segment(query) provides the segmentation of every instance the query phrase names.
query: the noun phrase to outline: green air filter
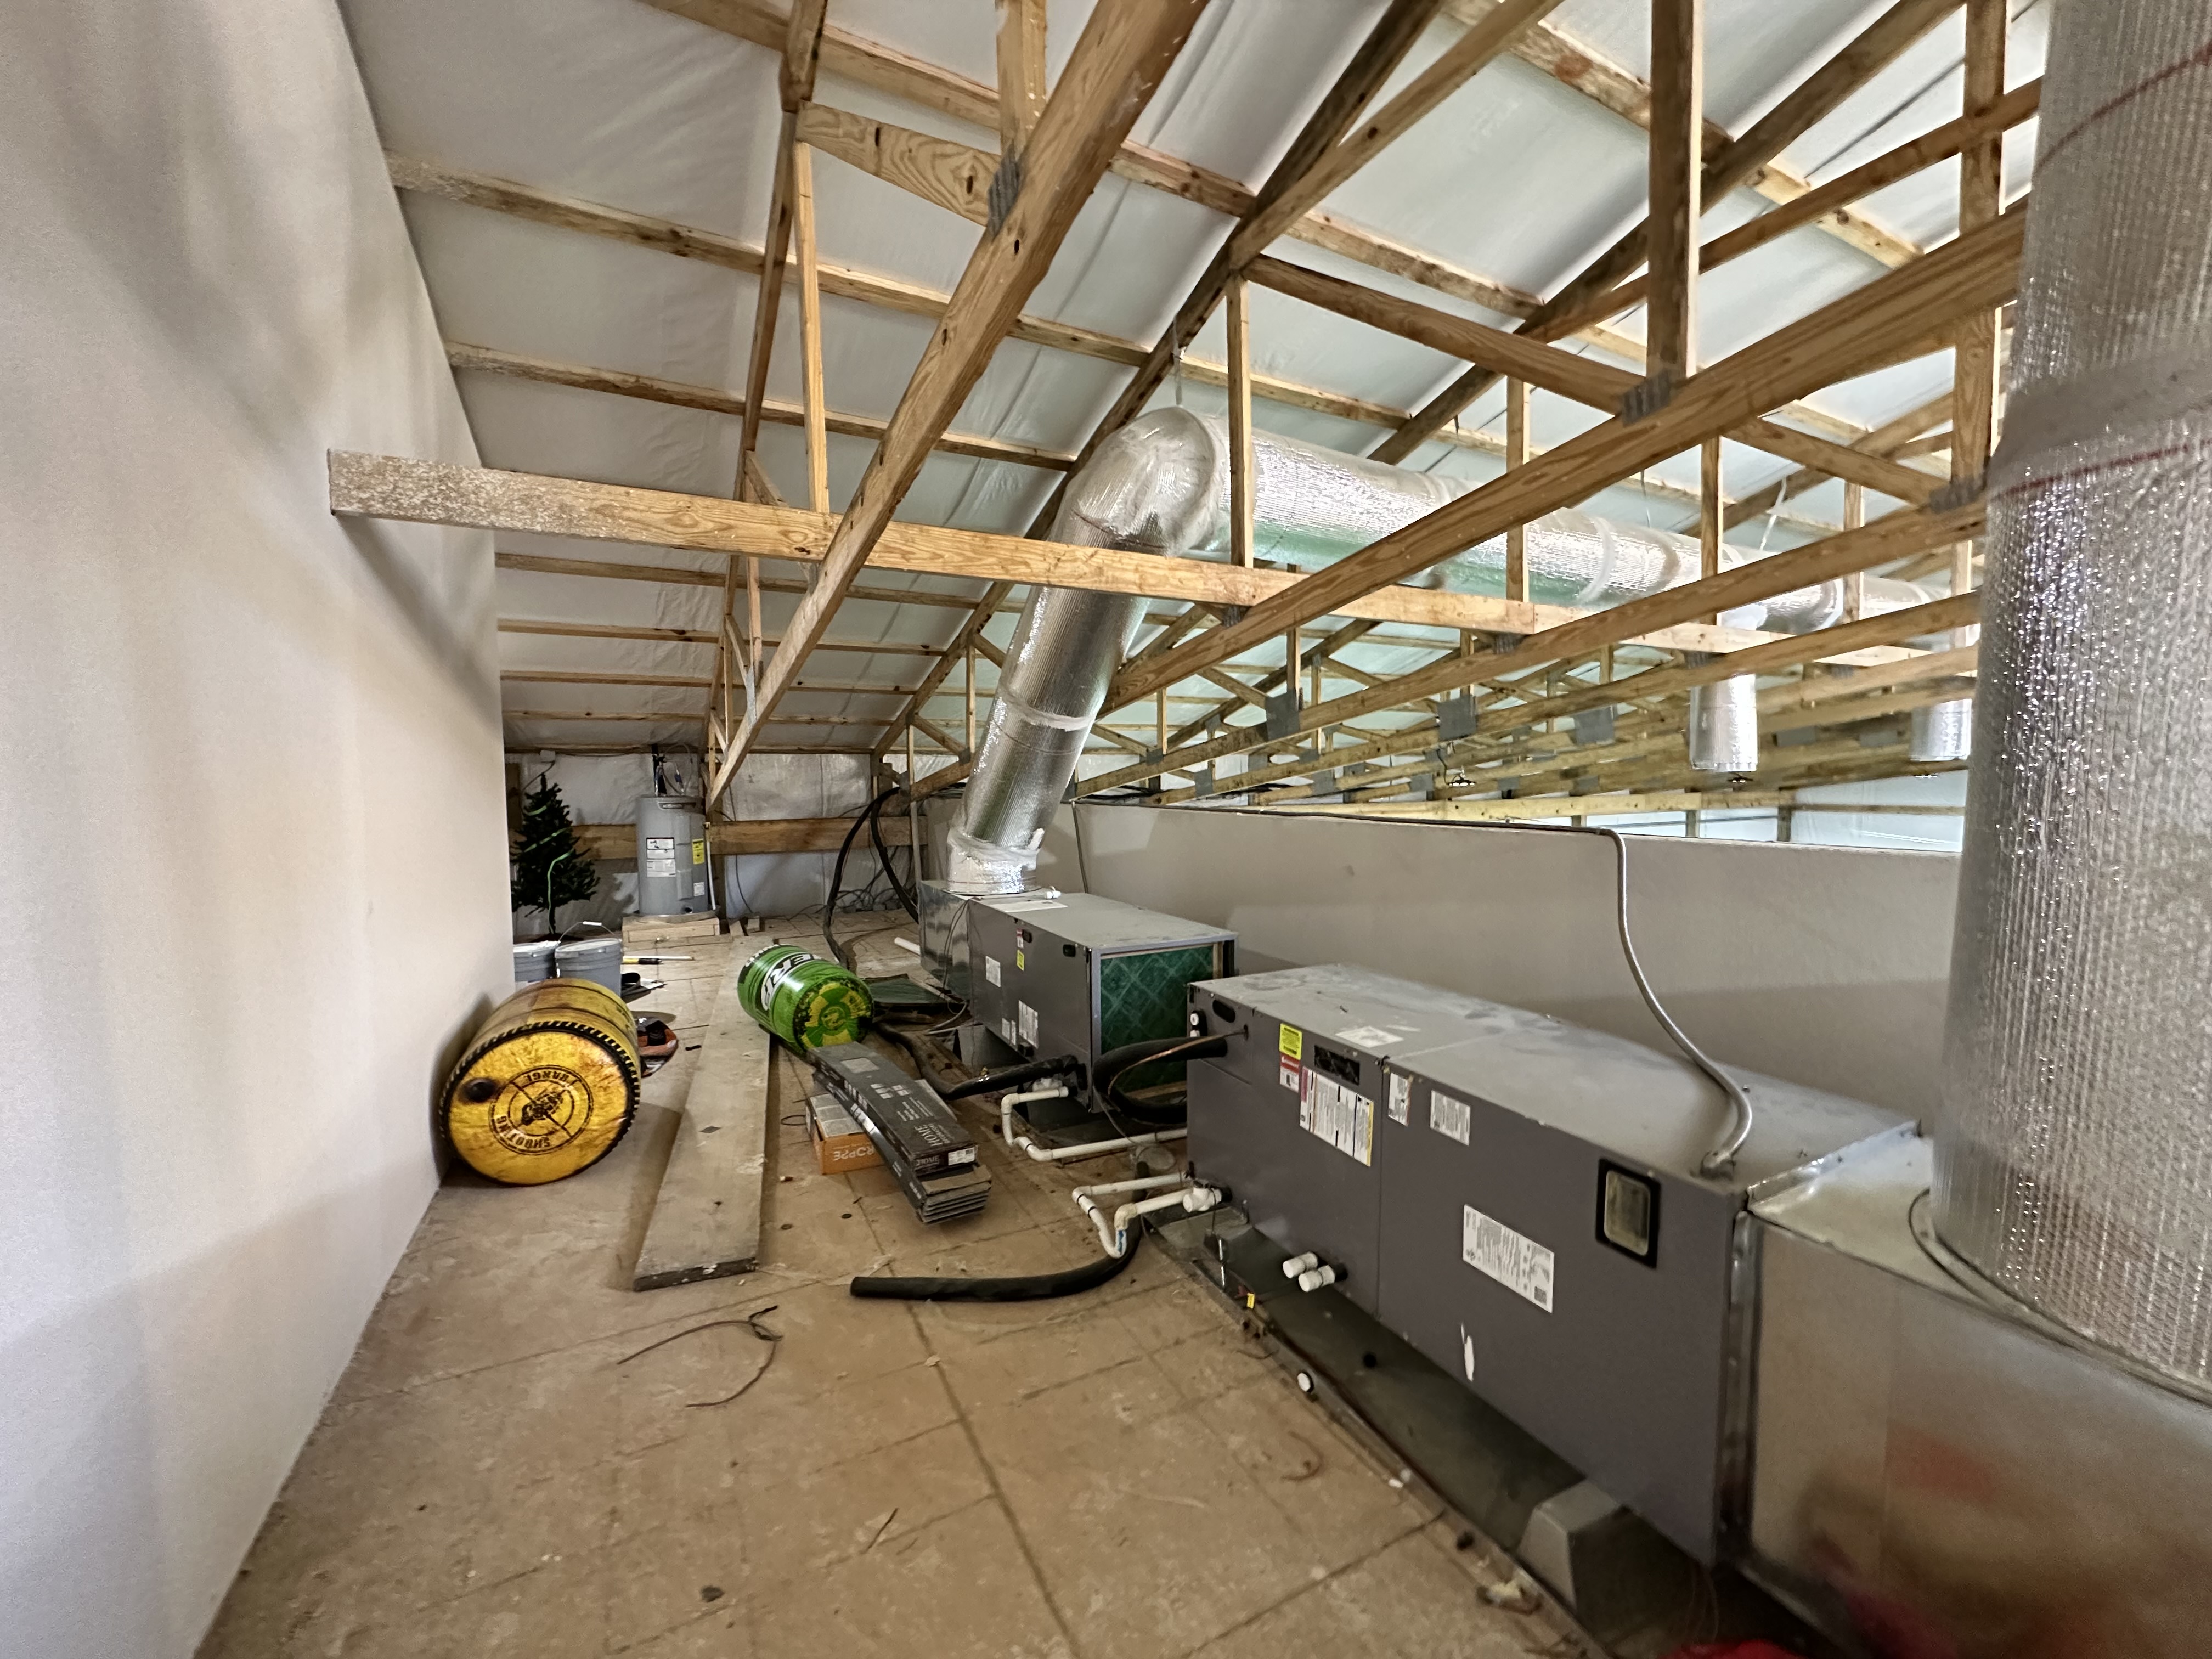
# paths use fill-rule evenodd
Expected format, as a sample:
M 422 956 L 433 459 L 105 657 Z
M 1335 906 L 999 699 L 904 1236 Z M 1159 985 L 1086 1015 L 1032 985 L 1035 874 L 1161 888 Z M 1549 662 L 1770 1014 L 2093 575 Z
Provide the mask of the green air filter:
M 866 982 L 837 963 L 788 945 L 771 946 L 755 956 L 741 971 L 738 989 L 745 1010 L 763 1027 L 794 1048 L 811 1048 L 856 1041 L 873 1007 Z
M 1099 962 L 1100 1048 L 1102 1052 L 1140 1041 L 1176 1037 L 1185 1035 L 1189 982 L 1219 976 L 1218 947 L 1209 945 L 1107 955 Z M 1171 1060 L 1145 1065 L 1125 1073 L 1121 1087 L 1137 1091 L 1183 1078 L 1183 1061 Z

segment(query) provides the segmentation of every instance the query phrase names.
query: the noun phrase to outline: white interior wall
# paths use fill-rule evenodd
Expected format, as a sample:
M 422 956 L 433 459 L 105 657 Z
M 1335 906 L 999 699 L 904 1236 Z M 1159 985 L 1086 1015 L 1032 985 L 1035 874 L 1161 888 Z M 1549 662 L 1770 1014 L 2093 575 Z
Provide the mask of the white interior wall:
M 1237 930 L 1243 970 L 1341 960 L 1549 1014 L 1658 1047 L 1668 1042 L 1638 998 L 1614 933 L 1613 846 L 1601 837 L 1506 826 L 1395 823 L 1339 817 L 1085 805 L 1062 810 L 1046 842 L 1038 878 Z M 1720 1060 L 1925 1116 L 1935 1108 L 1958 859 L 1942 854 L 1638 837 L 1629 841 L 1632 931 L 1647 974 L 1674 1018 Z
M 0 873 L 15 937 L 0 970 L 12 1055 L 0 1093 L 0 1651 L 49 1659 L 179 1659 L 193 1650 L 435 1185 L 429 1104 L 459 1038 L 509 984 L 490 544 L 484 535 L 336 520 L 328 512 L 324 452 L 333 446 L 465 462 L 476 459 L 343 31 L 329 0 L 117 0 L 13 8 L 0 60 L 0 690 L 9 763 L 0 775 Z

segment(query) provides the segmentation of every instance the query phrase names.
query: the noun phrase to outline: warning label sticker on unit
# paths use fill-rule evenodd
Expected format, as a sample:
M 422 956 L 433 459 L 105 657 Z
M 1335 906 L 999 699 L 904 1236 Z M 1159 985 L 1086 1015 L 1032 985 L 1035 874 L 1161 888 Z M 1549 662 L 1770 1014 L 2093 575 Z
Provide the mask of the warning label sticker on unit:
M 1387 1079 L 1388 1111 L 1391 1121 L 1401 1125 L 1408 1125 L 1410 1119 L 1410 1099 L 1412 1081 L 1409 1077 L 1391 1073 Z
M 1553 1311 L 1554 1253 L 1471 1206 L 1463 1206 L 1462 1261 L 1547 1313 Z
M 1285 1024 L 1279 1028 L 1279 1046 L 1281 1054 L 1293 1060 L 1302 1060 L 1303 1032 L 1297 1028 Z
M 676 874 L 675 860 L 675 839 L 672 837 L 647 837 L 645 842 L 645 862 L 643 874 L 647 877 L 672 877 Z
M 992 985 L 996 986 L 1001 984 L 1001 970 L 999 960 L 986 954 L 984 960 L 985 970 L 987 980 Z
M 1303 1068 L 1299 1062 L 1286 1056 L 1280 1059 L 1279 1065 L 1279 1081 L 1283 1087 L 1297 1091 L 1302 1089 Z
M 1038 1012 L 1025 1003 L 1018 1003 L 1018 1041 L 1033 1048 L 1038 1041 Z
M 691 862 L 695 864 L 702 864 L 707 861 L 708 853 L 708 842 L 702 839 L 695 839 L 691 844 L 692 849 Z
M 1339 1040 L 1370 1049 L 1387 1049 L 1397 1042 L 1402 1034 L 1386 1028 L 1373 1026 L 1358 1026 L 1340 1030 L 1334 1034 Z
M 1299 1119 L 1301 1127 L 1365 1165 L 1372 1164 L 1373 1102 L 1318 1070 L 1310 1068 L 1305 1074 Z
M 1468 1103 L 1431 1090 L 1429 1121 L 1431 1127 L 1464 1146 L 1469 1144 L 1471 1127 L 1471 1107 Z

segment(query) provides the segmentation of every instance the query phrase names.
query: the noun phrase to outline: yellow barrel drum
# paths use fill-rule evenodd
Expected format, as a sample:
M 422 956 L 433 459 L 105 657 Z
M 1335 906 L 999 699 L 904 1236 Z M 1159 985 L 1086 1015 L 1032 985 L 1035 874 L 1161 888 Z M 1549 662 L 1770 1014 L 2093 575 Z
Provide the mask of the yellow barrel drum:
M 525 987 L 495 1009 L 475 1035 L 445 1090 L 441 1115 L 442 1127 L 458 1154 L 477 1171 L 504 1184 L 537 1184 L 560 1179 L 587 1168 L 617 1144 L 635 1115 L 642 1075 L 633 1014 L 618 996 L 592 981 L 554 977 Z

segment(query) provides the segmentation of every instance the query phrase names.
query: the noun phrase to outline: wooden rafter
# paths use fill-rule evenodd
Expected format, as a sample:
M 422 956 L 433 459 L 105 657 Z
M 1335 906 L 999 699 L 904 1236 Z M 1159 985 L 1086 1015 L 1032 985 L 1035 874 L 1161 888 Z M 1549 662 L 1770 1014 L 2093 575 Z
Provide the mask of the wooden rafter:
M 1698 191 L 1703 203 L 1713 203 L 1754 173 L 1957 7 L 1960 0 L 1897 0 L 1893 6 L 1749 129 L 1705 158 Z M 1559 338 L 1560 319 L 1571 316 L 1585 301 L 1613 286 L 1644 258 L 1647 250 L 1648 221 L 1636 226 L 1572 278 L 1516 331 L 1544 338 Z M 1401 461 L 1494 382 L 1498 376 L 1478 367 L 1458 377 L 1371 453 L 1376 459 Z
M 1651 88 L 1589 44 L 1547 22 L 1528 32 L 1515 45 L 1514 56 L 1632 125 L 1647 129 L 1650 119 Z M 1853 209 L 1841 208 L 1820 225 L 1832 237 L 1889 266 L 1902 264 L 1923 250 Z M 1742 186 L 1777 204 L 1788 204 L 1812 189 L 1808 181 L 1771 158 L 1745 178 Z M 1489 15 L 1503 0 L 1446 0 L 1446 12 L 1470 26 Z M 1707 122 L 1704 130 L 1703 152 L 1717 155 L 1732 142 L 1731 135 L 1717 124 Z
M 1261 188 L 1243 208 L 1228 237 L 1178 307 L 1172 320 L 1077 453 L 1079 468 L 1105 440 L 1137 415 L 1164 380 L 1183 348 L 1211 316 L 1236 269 L 1228 252 L 1238 233 L 1264 216 L 1331 152 L 1427 26 L 1441 0 L 1393 0 L 1310 117 Z M 1060 492 L 1056 491 L 1030 526 L 1032 536 L 1048 527 L 1057 512 Z
M 1638 385 L 1635 375 L 1585 356 L 1262 255 L 1248 267 L 1249 278 L 1278 292 L 1474 362 L 1499 375 L 1510 375 L 1591 407 L 1613 411 Z M 1733 427 L 1725 435 L 1739 442 L 1851 479 L 1913 503 L 1925 501 L 1940 485 L 1940 480 L 1880 457 L 1760 416 Z
M 708 797 L 715 797 L 803 665 L 807 649 L 825 631 L 840 599 L 858 574 L 936 441 L 984 370 L 1133 123 L 1177 53 L 1205 0 L 1131 0 L 1092 15 L 1015 169 L 994 187 L 1012 198 L 972 257 L 853 498 L 823 553 L 820 579 L 787 623 L 786 638 L 762 676 L 756 701 L 717 768 Z
M 1746 417 L 1861 371 L 1868 357 L 1883 355 L 1895 339 L 1916 337 L 1931 325 L 2003 302 L 2016 283 L 2022 221 L 2015 214 L 1966 234 L 1932 255 L 1890 273 L 1698 374 L 1667 405 L 1641 422 L 1610 421 L 1312 576 L 1231 624 L 1179 647 L 1145 673 L 1119 679 L 1109 707 L 1115 707 L 1340 606 L 1370 586 L 1399 579 L 1505 530 L 1579 500 L 1666 457 L 1742 424 Z
M 724 390 L 627 372 L 570 364 L 449 340 L 445 346 L 452 367 L 738 416 L 745 411 L 744 398 Z M 942 453 L 1064 471 L 1073 464 L 1073 455 L 998 438 L 947 432 L 935 447 Z M 827 431 L 873 441 L 880 439 L 886 422 L 876 417 L 824 410 Z M 763 406 L 763 422 L 804 428 L 808 416 L 804 405 L 771 398 Z
M 760 250 L 693 228 L 552 195 L 502 179 L 390 156 L 394 184 L 495 211 L 751 273 L 760 269 Z M 1251 377 L 1255 398 L 1389 430 L 1412 417 L 1411 412 L 1385 404 L 1257 372 Z M 825 264 L 821 268 L 823 291 L 834 296 L 913 315 L 940 316 L 950 296 L 921 286 Z M 1013 327 L 1012 338 L 1127 367 L 1144 363 L 1148 349 L 1137 343 L 1049 319 L 1025 316 Z M 579 375 L 610 375 L 608 383 L 569 382 L 623 395 L 658 398 L 658 388 L 682 386 L 613 371 L 574 369 Z M 1448 426 L 1437 434 L 1439 441 L 1481 453 L 1503 454 L 1503 441 L 1480 430 Z M 1178 370 L 1188 380 L 1218 387 L 1228 384 L 1225 364 L 1186 354 Z M 679 393 L 665 400 L 741 414 L 743 398 L 701 388 L 712 404 Z M 1066 469 L 1074 458 L 1006 453 L 976 456 Z M 879 436 L 880 422 L 860 430 L 864 416 L 832 416 L 832 428 L 862 436 Z M 1694 501 L 1694 494 L 1650 477 L 1640 486 L 1655 495 Z M 768 400 L 763 421 L 796 421 L 799 407 Z M 945 445 L 1004 446 L 1003 439 L 961 439 Z M 1784 520 L 1816 530 L 1834 527 L 1784 513 Z M 542 361 L 498 354 L 518 363 Z

